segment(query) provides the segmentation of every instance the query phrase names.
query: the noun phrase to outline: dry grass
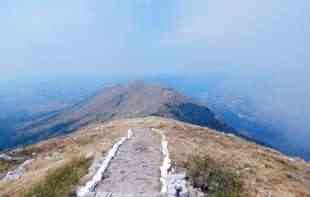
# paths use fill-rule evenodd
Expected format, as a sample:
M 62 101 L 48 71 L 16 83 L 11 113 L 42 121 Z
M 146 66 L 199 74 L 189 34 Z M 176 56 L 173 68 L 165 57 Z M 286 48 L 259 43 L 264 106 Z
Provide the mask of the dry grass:
M 161 129 L 167 132 L 167 136 L 169 141 L 169 151 L 177 169 L 184 170 L 184 164 L 187 158 L 194 153 L 197 154 L 206 155 L 218 163 L 225 165 L 226 169 L 230 170 L 238 175 L 249 197 L 264 197 L 270 194 L 274 197 L 310 197 L 310 164 L 299 160 L 293 160 L 275 151 L 237 137 L 226 135 L 210 129 L 184 123 L 177 121 L 160 118 L 151 117 L 144 119 L 145 126 Z
M 34 146 L 30 146 L 26 147 L 22 149 L 18 149 L 17 151 L 13 151 L 10 155 L 14 157 L 33 157 L 35 153 L 36 154 L 38 154 L 43 151 L 42 150 L 40 147 Z
M 19 163 L 20 162 L 14 161 L 8 161 L 0 160 L 0 174 L 8 172 L 10 170 L 11 170 L 16 167 Z
M 185 168 L 187 169 L 187 174 L 192 184 L 195 188 L 199 188 L 203 192 L 209 197 L 240 197 L 244 196 L 243 191 L 242 184 L 238 175 L 232 171 L 227 169 L 221 164 L 217 163 L 217 162 L 206 155 L 191 155 L 188 159 L 185 164 Z
M 12 181 L 0 181 L 0 196 L 21 197 L 27 191 L 31 190 L 36 185 L 44 181 L 46 176 L 51 172 L 62 167 L 74 158 L 79 157 L 91 156 L 94 159 L 100 158 L 120 137 L 127 135 L 128 127 L 120 125 L 108 124 L 102 124 L 98 125 L 92 125 L 86 128 L 81 129 L 76 132 L 64 137 L 59 137 L 43 141 L 37 144 L 27 147 L 24 149 L 16 151 L 13 155 L 21 155 L 25 153 L 28 155 L 32 155 L 33 161 L 26 169 L 25 174 L 19 179 Z M 80 183 L 82 184 L 91 177 L 81 177 Z
M 95 125 L 80 130 L 66 137 L 51 139 L 40 143 L 34 146 L 33 150 L 39 152 L 35 157 L 33 162 L 25 174 L 22 179 L 11 182 L 0 182 L 0 196 L 19 197 L 20 191 L 26 191 L 44 179 L 49 172 L 62 166 L 75 156 L 79 155 L 84 156 L 90 153 L 93 153 L 94 158 L 102 157 L 103 152 L 107 150 L 121 137 L 126 136 L 128 128 L 139 128 L 144 127 L 161 129 L 167 132 L 171 157 L 178 170 L 184 170 L 185 164 L 189 155 L 196 154 L 206 155 L 214 161 L 225 166 L 225 169 L 239 176 L 244 189 L 247 193 L 247 197 L 264 197 L 270 194 L 274 197 L 310 197 L 310 165 L 301 161 L 292 161 L 287 157 L 277 152 L 246 141 L 237 137 L 229 136 L 223 134 L 209 129 L 183 123 L 177 121 L 154 117 L 145 118 L 122 120 L 118 120 L 107 123 Z M 223 172 L 219 172 L 221 178 Z M 87 179 L 82 178 L 82 181 Z
M 22 197 L 67 197 L 71 194 L 74 194 L 74 187 L 78 184 L 80 179 L 87 174 L 90 162 L 87 158 L 74 158 L 69 162 L 62 166 L 49 172 L 45 179 L 39 183 L 35 185 L 28 191 Z

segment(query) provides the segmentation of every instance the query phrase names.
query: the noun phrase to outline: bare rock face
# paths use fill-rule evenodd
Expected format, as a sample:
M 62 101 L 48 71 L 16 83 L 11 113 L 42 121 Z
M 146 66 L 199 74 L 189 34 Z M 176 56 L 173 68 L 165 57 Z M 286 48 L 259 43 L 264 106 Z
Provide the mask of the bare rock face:
M 23 135 L 23 141 L 37 141 L 45 138 L 70 132 L 90 123 L 106 121 L 116 119 L 156 116 L 164 117 L 183 121 L 223 131 L 231 131 L 233 130 L 224 123 L 217 119 L 212 111 L 206 106 L 196 102 L 172 89 L 161 87 L 157 85 L 151 85 L 140 81 L 136 81 L 125 85 L 119 85 L 103 88 L 93 95 L 81 102 L 71 107 L 58 112 L 41 117 L 26 124 L 20 131 Z

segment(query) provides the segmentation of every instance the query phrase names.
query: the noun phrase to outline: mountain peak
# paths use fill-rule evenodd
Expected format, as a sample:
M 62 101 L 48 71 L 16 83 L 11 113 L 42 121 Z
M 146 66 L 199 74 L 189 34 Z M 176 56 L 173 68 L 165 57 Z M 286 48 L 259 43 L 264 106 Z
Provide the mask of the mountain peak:
M 73 131 L 85 125 L 95 122 L 100 122 L 118 119 L 144 117 L 151 116 L 158 116 L 178 120 L 211 128 L 223 131 L 229 131 L 233 130 L 224 123 L 217 119 L 213 112 L 206 106 L 196 102 L 192 99 L 181 94 L 175 90 L 154 84 L 150 84 L 143 81 L 133 81 L 123 85 L 110 86 L 100 90 L 94 95 L 75 105 L 58 112 L 42 117 L 27 124 L 21 131 L 24 136 L 29 136 L 28 139 L 35 140 L 52 136 L 59 135 Z

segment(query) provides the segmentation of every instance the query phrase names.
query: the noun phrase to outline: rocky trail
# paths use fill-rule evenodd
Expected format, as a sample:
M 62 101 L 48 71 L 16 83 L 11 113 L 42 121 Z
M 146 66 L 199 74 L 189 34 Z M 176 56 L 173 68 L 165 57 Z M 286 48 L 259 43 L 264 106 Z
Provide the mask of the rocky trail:
M 170 166 L 170 158 L 167 157 L 167 142 L 165 141 L 165 137 L 158 132 L 148 128 L 140 128 L 132 130 L 127 139 L 127 140 L 122 139 L 122 143 L 118 148 L 106 169 L 103 173 L 100 181 L 94 185 L 91 192 L 83 193 L 78 197 L 160 197 L 185 196 L 183 195 L 177 195 L 175 191 L 169 193 L 167 190 L 174 190 L 175 185 L 181 188 L 185 186 L 182 176 L 178 175 L 174 176 L 172 175 L 168 177 Z M 177 177 L 181 180 L 176 180 L 175 177 Z M 184 186 L 180 185 L 183 181 Z
M 118 143 L 118 147 L 117 151 L 113 150 L 115 154 L 102 174 L 100 180 L 92 187 L 92 191 L 78 195 L 80 197 L 169 197 L 175 196 L 184 197 L 189 195 L 177 194 L 175 188 L 179 187 L 183 192 L 186 192 L 184 176 L 180 175 L 174 175 L 168 171 L 170 171 L 171 164 L 168 151 L 168 144 L 163 133 L 147 128 L 138 128 L 140 129 L 129 130 L 128 138 L 121 140 L 121 143 Z
M 160 175 L 159 167 L 161 164 L 161 157 L 160 140 L 159 136 L 155 136 L 150 130 L 140 129 L 135 129 L 132 139 L 125 143 L 119 150 L 118 154 L 112 162 L 108 169 L 104 175 L 104 179 L 102 180 L 97 188 L 97 193 L 109 192 L 113 192 L 130 194 L 153 194 L 153 196 L 160 191 L 160 181 L 159 183 Z

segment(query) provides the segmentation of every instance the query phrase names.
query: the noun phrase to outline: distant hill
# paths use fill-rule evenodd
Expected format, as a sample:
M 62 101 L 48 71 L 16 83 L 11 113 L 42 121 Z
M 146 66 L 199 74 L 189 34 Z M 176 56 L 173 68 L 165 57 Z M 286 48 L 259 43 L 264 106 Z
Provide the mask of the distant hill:
M 90 96 L 81 102 L 61 110 L 39 116 L 27 122 L 18 128 L 18 133 L 16 137 L 16 143 L 19 144 L 29 143 L 50 137 L 65 134 L 91 123 L 126 118 L 132 118 L 152 116 L 157 116 L 169 118 L 203 126 L 222 131 L 228 132 L 233 130 L 222 121 L 216 118 L 215 114 L 204 104 L 199 103 L 187 97 L 172 89 L 162 87 L 158 85 L 151 84 L 147 84 L 141 81 L 136 81 L 123 85 L 118 85 L 107 87 L 97 91 L 94 95 Z

